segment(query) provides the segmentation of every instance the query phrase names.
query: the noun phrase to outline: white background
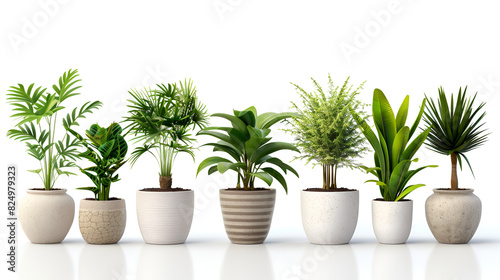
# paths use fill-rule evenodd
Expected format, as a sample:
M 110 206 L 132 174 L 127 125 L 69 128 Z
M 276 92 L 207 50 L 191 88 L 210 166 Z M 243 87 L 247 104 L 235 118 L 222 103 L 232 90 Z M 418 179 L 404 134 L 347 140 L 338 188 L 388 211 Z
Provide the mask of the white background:
M 210 113 L 225 112 L 254 105 L 260 112 L 289 110 L 291 100 L 299 101 L 291 82 L 312 90 L 311 76 L 326 86 L 328 72 L 339 85 L 348 75 L 355 86 L 366 80 L 361 98 L 370 104 L 374 87 L 382 89 L 394 107 L 398 107 L 407 93 L 411 96 L 409 122 L 413 121 L 424 94 L 435 97 L 439 86 L 443 86 L 447 93 L 456 93 L 459 87 L 468 85 L 470 93 L 478 92 L 478 101 L 487 102 L 487 126 L 492 135 L 484 146 L 468 155 L 476 175 L 475 180 L 468 169 L 459 173 L 460 186 L 473 188 L 483 203 L 483 215 L 479 229 L 469 245 L 449 246 L 436 244 L 425 222 L 424 204 L 432 189 L 449 186 L 450 167 L 449 158 L 421 149 L 417 156 L 421 159 L 415 166 L 438 164 L 439 168 L 424 171 L 412 181 L 428 185 L 409 195 L 414 201 L 413 229 L 407 245 L 395 246 L 378 245 L 372 231 L 370 201 L 379 196 L 378 187 L 362 183 L 371 177 L 358 171 L 339 170 L 339 185 L 360 190 L 360 212 L 357 230 L 350 245 L 327 247 L 309 245 L 302 229 L 299 199 L 301 189 L 321 186 L 321 170 L 297 161 L 292 162 L 301 177 L 287 176 L 290 191 L 287 196 L 277 183 L 278 195 L 272 227 L 265 246 L 231 246 L 225 235 L 218 200 L 217 189 L 235 186 L 235 179 L 229 175 L 195 176 L 197 164 L 212 153 L 208 147 L 198 150 L 196 164 L 188 156 L 180 155 L 175 163 L 173 181 L 175 186 L 195 189 L 196 195 L 196 212 L 187 245 L 169 246 L 149 246 L 143 244 L 136 220 L 135 207 L 135 191 L 140 188 L 157 186 L 157 167 L 153 158 L 144 156 L 132 170 L 127 164 L 120 171 L 121 181 L 112 185 L 111 195 L 126 199 L 128 220 L 126 231 L 118 246 L 87 246 L 80 235 L 76 219 L 66 240 L 60 245 L 32 245 L 19 229 L 20 273 L 12 278 L 31 279 L 146 279 L 171 274 L 176 279 L 235 279 L 242 276 L 251 279 L 433 279 L 496 279 L 500 273 L 499 263 L 500 235 L 496 158 L 498 154 L 498 113 L 500 86 L 499 5 L 494 1 L 254 1 L 232 0 L 184 1 L 3 1 L 0 5 L 0 89 L 5 93 L 10 85 L 35 83 L 50 88 L 62 73 L 71 68 L 79 69 L 83 87 L 69 108 L 90 100 L 104 101 L 104 107 L 81 123 L 80 133 L 94 122 L 104 125 L 120 120 L 126 112 L 127 91 L 133 87 L 172 82 L 191 77 L 195 82 L 200 100 L 206 104 Z M 24 144 L 2 137 L 1 150 L 3 168 L 14 162 L 20 168 L 18 198 L 29 188 L 42 187 L 38 177 L 24 170 L 36 168 L 37 162 L 26 154 Z M 80 199 L 91 196 L 89 192 L 74 189 L 92 184 L 85 176 L 59 179 L 55 187 L 66 188 L 78 207 Z M 0 101 L 1 134 L 5 134 L 14 123 L 9 117 L 11 108 Z M 1 254 L 6 253 L 6 226 L 0 226 Z M 277 129 L 272 132 L 275 140 L 291 141 L 292 137 Z M 286 161 L 293 159 L 293 153 L 281 152 L 280 157 Z M 5 191 L 1 195 L 1 208 L 6 208 Z M 372 166 L 370 153 L 362 162 Z M 6 266 L 3 261 L 0 270 L 6 275 Z

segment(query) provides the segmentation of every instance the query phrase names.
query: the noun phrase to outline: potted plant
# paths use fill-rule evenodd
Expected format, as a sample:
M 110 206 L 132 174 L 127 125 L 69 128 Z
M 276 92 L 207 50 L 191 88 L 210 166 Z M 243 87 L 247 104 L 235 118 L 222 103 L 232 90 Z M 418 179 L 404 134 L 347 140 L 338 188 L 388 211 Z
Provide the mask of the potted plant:
M 80 144 L 67 133 L 61 135 L 56 133 L 61 121 L 58 117 L 65 108 L 62 104 L 68 99 L 81 93 L 76 92 L 80 88 L 78 76 L 78 70 L 69 70 L 61 76 L 58 83 L 52 86 L 54 93 L 48 93 L 47 88 L 35 87 L 33 83 L 27 87 L 21 84 L 11 87 L 7 96 L 7 102 L 13 106 L 16 113 L 10 116 L 19 120 L 13 129 L 7 132 L 8 137 L 25 142 L 28 154 L 39 161 L 40 167 L 29 172 L 38 174 L 44 187 L 27 189 L 27 195 L 21 198 L 19 202 L 19 217 L 22 228 L 29 240 L 33 243 L 59 243 L 65 238 L 73 223 L 75 207 L 73 199 L 67 194 L 65 188 L 54 188 L 60 175 L 76 175 L 68 169 L 76 166 L 75 161 L 78 157 L 77 148 Z M 100 101 L 85 102 L 80 108 L 75 108 L 62 118 L 62 125 L 69 127 L 78 126 L 78 121 L 103 105 Z
M 281 150 L 299 151 L 293 144 L 282 142 L 269 142 L 272 138 L 267 136 L 271 133 L 270 127 L 277 122 L 295 115 L 295 113 L 277 113 L 269 112 L 258 115 L 256 110 L 253 106 L 241 111 L 233 110 L 233 115 L 221 113 L 216 113 L 211 116 L 225 119 L 231 122 L 231 127 L 208 127 L 201 130 L 197 135 L 208 135 L 220 140 L 215 143 L 208 143 L 203 146 L 213 146 L 213 152 L 223 152 L 232 159 L 215 156 L 203 160 L 198 167 L 197 174 L 207 167 L 209 175 L 217 171 L 223 173 L 229 170 L 237 172 L 237 183 L 235 188 L 221 189 L 219 193 L 222 213 L 226 232 L 231 242 L 237 244 L 258 244 L 263 243 L 267 236 L 270 228 L 275 203 L 276 193 L 275 189 L 260 188 L 255 186 L 255 179 L 260 179 L 270 186 L 274 178 L 282 185 L 287 193 L 287 186 L 285 178 L 275 167 L 279 168 L 286 174 L 287 170 L 299 176 L 293 168 L 276 157 L 270 155 Z
M 472 188 L 458 188 L 457 161 L 461 169 L 463 158 L 467 163 L 473 175 L 474 174 L 467 158 L 466 153 L 481 146 L 487 139 L 489 133 L 485 133 L 486 129 L 482 129 L 485 123 L 481 123 L 486 113 L 481 111 L 485 105 L 484 101 L 476 109 L 473 104 L 477 96 L 466 98 L 467 86 L 462 93 L 461 87 L 454 102 L 453 93 L 449 104 L 443 88 L 439 88 L 439 98 L 436 104 L 432 98 L 426 97 L 427 103 L 424 120 L 431 128 L 426 144 L 428 148 L 440 154 L 451 156 L 451 189 L 442 188 L 434 189 L 434 194 L 427 199 L 425 206 L 427 222 L 436 240 L 441 243 L 460 244 L 470 242 L 479 224 L 481 216 L 481 201 L 473 192 Z
M 112 123 L 108 128 L 101 127 L 97 124 L 93 124 L 86 132 L 87 139 L 83 138 L 80 134 L 69 128 L 66 129 L 76 137 L 86 149 L 86 150 L 78 155 L 86 159 L 94 165 L 84 168 L 80 167 L 80 171 L 91 179 L 94 185 L 90 187 L 81 187 L 77 189 L 93 191 L 94 198 L 82 199 L 80 203 L 79 216 L 79 221 L 80 231 L 85 241 L 90 244 L 113 244 L 118 242 L 121 238 L 124 232 L 126 224 L 126 207 L 124 199 L 117 198 L 109 196 L 111 184 L 120 180 L 118 175 L 114 173 L 126 163 L 125 157 L 128 149 L 128 145 L 122 135 L 122 129 L 120 125 L 116 123 Z
M 124 120 L 130 124 L 125 128 L 127 132 L 135 136 L 134 140 L 143 142 L 143 146 L 137 147 L 131 155 L 131 162 L 132 166 L 144 153 L 151 153 L 157 161 L 160 169 L 159 176 L 160 188 L 145 188 L 137 191 L 136 196 L 137 217 L 142 236 L 146 243 L 155 244 L 175 244 L 184 243 L 189 233 L 193 217 L 194 203 L 194 190 L 179 188 L 172 188 L 172 168 L 177 154 L 181 152 L 187 153 L 194 158 L 192 143 L 195 139 L 191 136 L 191 131 L 197 127 L 202 128 L 206 126 L 207 118 L 205 106 L 198 101 L 196 88 L 191 80 L 178 83 L 180 84 L 157 85 L 158 89 L 151 89 L 147 88 L 129 91 L 132 97 L 129 101 L 129 114 Z
M 357 224 L 359 204 L 359 190 L 338 187 L 337 181 L 338 167 L 359 168 L 354 160 L 367 150 L 364 144 L 366 140 L 361 134 L 354 119 L 349 112 L 349 106 L 363 118 L 365 114 L 362 110 L 364 105 L 356 98 L 362 85 L 351 92 L 352 87 L 348 85 L 349 77 L 341 87 L 335 86 L 329 74 L 327 92 L 312 78 L 316 90 L 310 93 L 293 83 L 302 100 L 302 108 L 292 102 L 292 106 L 299 115 L 291 118 L 292 129 L 285 130 L 295 135 L 296 145 L 301 151 L 301 155 L 295 159 L 306 159 L 308 163 L 315 160 L 314 165 L 322 165 L 323 175 L 323 186 L 319 188 L 307 188 L 301 191 L 301 205 L 302 223 L 307 237 L 312 244 L 348 244 L 353 235 Z
M 423 101 L 418 115 L 411 128 L 405 125 L 408 113 L 409 101 L 409 95 L 405 98 L 397 113 L 396 118 L 384 93 L 379 89 L 375 89 L 372 102 L 373 119 L 378 134 L 378 138 L 367 123 L 357 114 L 353 108 L 350 109 L 360 128 L 374 150 L 375 168 L 362 167 L 369 173 L 375 176 L 377 180 L 370 180 L 366 182 L 375 182 L 379 187 L 382 198 L 372 200 L 372 219 L 375 235 L 380 243 L 393 244 L 405 243 L 409 236 L 411 229 L 412 219 L 413 201 L 405 198 L 412 191 L 425 185 L 421 184 L 408 185 L 411 178 L 420 171 L 428 167 L 438 167 L 434 165 L 421 167 L 414 170 L 409 170 L 411 162 L 417 162 L 419 158 L 412 158 L 428 136 L 430 127 L 422 132 L 410 142 L 422 117 L 425 106 L 425 98 Z

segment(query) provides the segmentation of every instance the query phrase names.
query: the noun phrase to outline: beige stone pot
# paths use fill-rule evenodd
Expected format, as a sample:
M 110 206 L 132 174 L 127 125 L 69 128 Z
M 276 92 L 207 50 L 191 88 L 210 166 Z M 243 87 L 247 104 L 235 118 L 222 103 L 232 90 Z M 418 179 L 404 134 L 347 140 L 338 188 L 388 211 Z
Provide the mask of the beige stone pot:
M 80 231 L 85 241 L 90 244 L 113 244 L 118 242 L 123 235 L 126 224 L 126 209 L 125 200 L 121 199 L 105 201 L 101 201 L 82 199 L 80 203 L 79 220 Z
M 138 190 L 136 193 L 136 202 L 138 223 L 140 228 L 141 234 L 145 242 L 151 244 L 177 244 L 184 243 L 188 236 L 192 222 L 194 206 L 194 191 L 190 190 L 186 191 L 164 192 L 146 191 Z
M 75 204 L 73 199 L 66 193 L 67 189 L 60 189 L 58 190 L 27 190 L 27 194 L 20 199 L 19 204 L 19 218 L 23 231 L 32 243 L 46 244 L 55 243 L 59 243 L 63 241 L 70 229 L 74 219 L 75 209 Z
M 427 222 L 432 233 L 438 242 L 448 244 L 464 244 L 469 242 L 474 235 L 479 225 L 481 217 L 481 211 L 482 205 L 480 200 L 477 196 L 473 194 L 474 189 L 463 189 L 459 190 L 443 189 L 433 189 L 434 193 L 426 200 L 425 209 Z
M 219 193 L 220 195 L 220 202 L 226 233 L 231 242 L 235 244 L 259 244 L 264 242 L 268 234 L 272 220 L 276 196 L 276 189 L 250 191 L 221 189 Z

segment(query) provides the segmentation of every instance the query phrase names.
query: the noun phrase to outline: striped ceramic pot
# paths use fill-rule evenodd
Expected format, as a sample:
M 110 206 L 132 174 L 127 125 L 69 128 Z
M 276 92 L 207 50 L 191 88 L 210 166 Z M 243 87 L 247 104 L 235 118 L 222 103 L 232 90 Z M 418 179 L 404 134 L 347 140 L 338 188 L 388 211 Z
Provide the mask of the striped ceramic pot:
M 276 195 L 276 189 L 247 191 L 241 190 L 234 190 L 220 189 L 220 201 L 223 218 L 226 232 L 231 242 L 235 244 L 259 244 L 264 242 L 268 234 L 270 227 L 274 210 Z

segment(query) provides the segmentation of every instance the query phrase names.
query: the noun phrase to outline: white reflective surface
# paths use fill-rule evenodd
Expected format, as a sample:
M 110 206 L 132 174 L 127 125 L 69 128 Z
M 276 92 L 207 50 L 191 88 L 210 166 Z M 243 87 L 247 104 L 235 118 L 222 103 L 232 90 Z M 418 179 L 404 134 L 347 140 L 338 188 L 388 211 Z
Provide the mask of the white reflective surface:
M 263 245 L 234 245 L 224 238 L 209 236 L 204 239 L 198 236 L 189 240 L 186 244 L 165 246 L 144 244 L 141 240 L 123 240 L 117 245 L 87 245 L 82 240 L 70 239 L 61 244 L 47 245 L 38 245 L 27 242 L 21 244 L 19 273 L 14 277 L 9 276 L 1 279 L 77 279 L 81 280 L 176 279 L 279 279 L 286 280 L 309 279 L 371 279 L 375 280 L 406 279 L 496 279 L 500 273 L 500 240 L 476 238 L 470 244 L 460 245 L 449 245 L 439 244 L 431 239 L 410 239 L 406 245 L 379 245 L 374 238 L 354 239 L 349 245 L 323 246 L 310 244 L 304 239 L 295 237 L 282 240 L 271 237 Z

